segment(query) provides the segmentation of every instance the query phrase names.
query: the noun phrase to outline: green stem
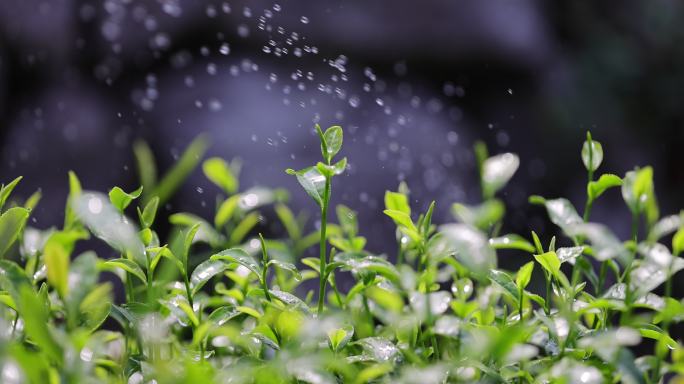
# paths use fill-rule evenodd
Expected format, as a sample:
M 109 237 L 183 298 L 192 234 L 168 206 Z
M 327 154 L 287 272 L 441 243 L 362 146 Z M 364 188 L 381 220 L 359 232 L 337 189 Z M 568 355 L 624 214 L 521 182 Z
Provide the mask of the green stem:
M 548 273 L 545 273 L 546 281 L 546 286 L 545 307 L 545 313 L 548 315 L 550 313 L 550 309 L 551 289 L 551 278 Z
M 327 213 L 331 190 L 331 178 L 326 176 L 324 195 L 321 210 L 321 218 L 320 241 L 319 245 L 320 257 L 320 278 L 318 304 L 318 315 L 322 313 L 324 305 L 326 285 L 326 281 L 325 270 L 327 266 L 326 247 Z

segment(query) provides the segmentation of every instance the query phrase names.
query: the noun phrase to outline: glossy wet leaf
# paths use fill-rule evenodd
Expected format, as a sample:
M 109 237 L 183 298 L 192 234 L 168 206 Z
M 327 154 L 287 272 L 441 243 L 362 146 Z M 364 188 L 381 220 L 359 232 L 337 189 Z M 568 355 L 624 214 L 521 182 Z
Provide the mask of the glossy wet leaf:
M 534 255 L 534 257 L 541 266 L 549 273 L 554 276 L 558 274 L 560 270 L 561 263 L 556 253 L 554 252 L 548 252 L 538 255 Z
M 352 343 L 363 348 L 363 353 L 362 357 L 378 362 L 394 362 L 401 358 L 401 353 L 397 347 L 388 339 L 380 337 L 367 337 Z
M 232 248 L 220 252 L 211 256 L 211 260 L 217 260 L 221 261 L 225 263 L 233 264 L 233 263 L 241 265 L 248 269 L 260 278 L 261 278 L 262 272 L 261 266 L 255 261 L 253 257 L 249 255 L 241 249 L 237 248 Z
M 105 266 L 119 268 L 131 274 L 137 278 L 144 283 L 146 283 L 146 277 L 144 272 L 138 264 L 131 260 L 127 259 L 119 258 L 120 259 L 108 260 L 104 263 Z
M 339 152 L 342 146 L 343 140 L 343 129 L 339 126 L 331 126 L 324 132 L 323 136 L 325 140 L 326 146 L 325 150 L 322 148 L 324 158 L 325 158 L 329 161 Z
M 561 247 L 555 250 L 558 258 L 561 263 L 568 262 L 571 264 L 575 264 L 575 259 L 583 254 L 584 248 L 583 246 L 578 246 L 574 247 Z
M 664 283 L 668 276 L 673 275 L 684 268 L 684 259 L 674 257 L 664 245 L 656 243 L 650 245 L 640 244 L 638 248 L 639 253 L 643 255 L 644 259 L 637 261 L 637 266 L 632 269 L 631 274 L 631 283 L 639 292 L 646 293 L 651 291 Z
M 193 296 L 213 277 L 220 274 L 226 270 L 228 266 L 225 262 L 218 260 L 206 260 L 198 265 L 193 271 L 190 280 L 191 292 Z
M 595 171 L 599 167 L 603 160 L 603 152 L 602 145 L 598 141 L 589 139 L 583 143 L 581 153 L 581 157 L 584 165 L 587 170 Z
M 441 315 L 447 311 L 452 300 L 452 296 L 449 292 L 443 291 L 436 292 L 432 292 L 427 295 L 422 293 L 415 292 L 410 295 L 409 302 L 414 311 L 420 316 L 424 316 L 427 311 L 427 302 L 429 301 L 430 312 L 432 316 L 437 316 Z
M 222 306 L 213 311 L 208 317 L 209 321 L 219 326 L 223 325 L 232 319 L 240 315 L 242 312 L 238 311 L 234 306 Z
M 334 261 L 343 264 L 345 269 L 350 270 L 356 274 L 362 276 L 366 274 L 379 274 L 393 281 L 399 281 L 399 274 L 394 265 L 387 261 L 387 260 L 377 256 L 368 255 L 358 252 L 346 252 L 344 253 L 335 254 Z
M 518 169 L 520 162 L 518 156 L 512 153 L 505 153 L 491 157 L 484 161 L 482 168 L 482 184 L 485 196 L 492 196 L 509 181 Z
M 128 218 L 120 213 L 109 201 L 107 197 L 102 194 L 95 192 L 83 192 L 82 194 L 74 198 L 71 203 L 77 216 L 88 228 L 95 236 L 103 240 L 113 248 L 122 253 L 129 252 L 137 260 L 144 260 L 144 246 L 138 236 L 138 231 L 134 224 L 130 222 Z
M 474 272 L 480 274 L 485 273 L 496 266 L 496 257 L 494 251 L 489 245 L 488 239 L 483 233 L 463 224 L 447 224 L 439 227 L 439 232 L 443 234 L 445 240 L 448 246 L 455 254 L 456 259 Z
M 550 219 L 553 223 L 560 227 L 564 232 L 568 233 L 568 228 L 577 224 L 583 223 L 583 219 L 578 215 L 576 210 L 568 200 L 563 198 L 548 200 L 545 201 L 545 205 Z
M 282 270 L 287 271 L 291 273 L 295 280 L 301 280 L 302 276 L 297 268 L 294 264 L 275 259 L 273 259 L 268 261 L 267 266 L 273 266 Z
M 510 275 L 503 271 L 497 270 L 491 270 L 489 275 L 489 279 L 500 287 L 503 291 L 509 295 L 516 301 L 520 301 L 520 292 L 518 287 L 513 279 Z
M 61 231 L 52 233 L 45 243 L 43 251 L 43 255 L 47 271 L 48 282 L 55 287 L 62 298 L 66 298 L 69 285 L 69 267 L 71 254 L 76 242 L 87 238 L 87 232 L 73 230 L 75 231 Z
M 22 285 L 19 289 L 19 299 L 18 303 L 21 311 L 24 322 L 24 330 L 26 334 L 33 342 L 38 344 L 43 352 L 54 362 L 61 362 L 63 358 L 63 352 L 61 347 L 53 337 L 49 329 L 50 317 L 48 310 L 45 304 L 38 295 L 34 293 L 30 286 Z
M 214 157 L 204 161 L 202 165 L 203 172 L 207 178 L 222 189 L 226 193 L 230 195 L 234 194 L 238 188 L 238 181 L 230 165 L 224 160 L 218 157 Z
M 592 246 L 592 257 L 599 261 L 605 261 L 610 259 L 617 258 L 625 265 L 629 262 L 630 256 L 624 246 L 610 230 L 605 225 L 594 223 L 581 223 L 567 227 L 567 233 L 572 236 L 580 236 L 588 240 Z
M 320 207 L 322 206 L 326 180 L 325 176 L 321 174 L 319 170 L 315 167 L 310 167 L 299 171 L 295 171 L 290 169 L 286 170 L 288 174 L 295 175 L 299 183 L 306 192 Z
M 514 234 L 508 234 L 503 236 L 489 239 L 489 243 L 492 248 L 497 249 L 516 249 L 531 253 L 535 253 L 535 247 L 531 243 L 521 236 Z

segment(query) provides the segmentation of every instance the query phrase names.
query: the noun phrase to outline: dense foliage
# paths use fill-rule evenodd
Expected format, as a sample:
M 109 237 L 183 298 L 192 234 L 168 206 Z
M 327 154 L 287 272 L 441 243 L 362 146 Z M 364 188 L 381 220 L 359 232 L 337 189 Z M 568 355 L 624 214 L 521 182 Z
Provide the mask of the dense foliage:
M 672 296 L 672 275 L 684 267 L 680 254 L 684 247 L 684 218 L 680 215 L 660 216 L 655 196 L 651 167 L 638 168 L 621 177 L 610 174 L 594 177 L 603 159 L 603 147 L 588 135 L 580 154 L 588 173 L 587 198 L 582 218 L 568 200 L 532 196 L 529 202 L 543 206 L 564 235 L 562 239 L 541 239 L 535 234 L 499 234 L 505 209 L 496 196 L 518 169 L 519 158 L 510 152 L 490 157 L 482 143 L 475 146 L 483 202 L 475 207 L 456 203 L 451 208 L 457 222 L 435 226 L 432 220 L 433 209 L 444 209 L 433 202 L 425 212 L 412 212 L 407 185 L 386 193 L 384 214 L 395 223 L 398 254 L 391 258 L 368 251 L 354 211 L 342 205 L 330 207 L 334 178 L 346 170 L 346 158 L 335 161 L 343 141 L 343 131 L 337 125 L 319 133 L 323 161 L 301 171 L 288 170 L 314 201 L 321 218 L 319 229 L 307 234 L 304 215 L 295 215 L 286 204 L 287 192 L 262 188 L 239 191 L 239 163 L 212 158 L 201 163 L 205 175 L 221 190 L 213 223 L 186 212 L 169 216 L 174 229 L 163 242 L 154 230 L 157 210 L 200 162 L 206 145 L 202 138 L 192 143 L 176 165 L 159 180 L 151 152 L 143 142 L 135 146 L 142 188 L 129 193 L 115 186 L 108 195 L 84 190 L 75 174 L 69 173 L 70 190 L 63 227 L 40 230 L 26 224 L 41 195 L 37 193 L 22 202 L 9 198 L 20 177 L 0 189 L 0 380 L 4 383 L 204 383 L 344 383 L 385 382 L 420 383 L 474 382 L 653 383 L 684 373 L 684 348 L 667 333 L 670 326 L 684 319 L 684 303 Z M 631 239 L 621 241 L 604 225 L 589 221 L 592 205 L 609 188 L 620 188 L 633 222 Z M 262 209 L 274 209 L 284 231 L 283 237 L 265 239 L 255 231 Z M 529 261 L 516 271 L 497 270 L 497 251 L 513 249 L 526 253 Z M 91 235 L 102 240 L 121 257 L 104 261 L 92 251 L 72 255 Z M 664 283 L 663 296 L 652 293 Z M 306 257 L 317 246 L 318 257 Z M 126 297 L 113 298 L 121 290 Z

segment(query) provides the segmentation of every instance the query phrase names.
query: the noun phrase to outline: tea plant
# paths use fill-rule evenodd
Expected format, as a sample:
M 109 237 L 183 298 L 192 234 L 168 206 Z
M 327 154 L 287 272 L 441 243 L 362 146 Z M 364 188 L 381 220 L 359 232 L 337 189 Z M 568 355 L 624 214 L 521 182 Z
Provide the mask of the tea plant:
M 68 173 L 69 192 L 62 228 L 38 229 L 28 225 L 32 210 L 40 201 L 39 191 L 23 201 L 9 198 L 21 177 L 0 188 L 0 375 L 2 383 L 279 383 L 451 383 L 464 382 L 653 383 L 684 378 L 684 348 L 668 330 L 684 319 L 684 303 L 672 294 L 673 276 L 684 267 L 684 215 L 660 216 L 650 167 L 637 168 L 621 177 L 609 173 L 595 177 L 603 158 L 603 146 L 588 135 L 580 154 L 587 173 L 586 202 L 581 216 L 568 199 L 532 196 L 529 202 L 542 206 L 563 237 L 542 239 L 530 228 L 530 234 L 500 234 L 506 207 L 496 196 L 516 172 L 521 160 L 511 152 L 490 156 L 484 144 L 474 146 L 483 201 L 478 205 L 454 204 L 450 207 L 457 222 L 435 225 L 432 212 L 446 208 L 433 201 L 423 213 L 414 212 L 406 183 L 385 194 L 385 215 L 396 224 L 397 254 L 391 258 L 368 249 L 354 211 L 343 205 L 335 206 L 336 221 L 330 218 L 333 178 L 346 170 L 347 160 L 333 161 L 343 147 L 343 129 L 335 126 L 324 131 L 316 125 L 323 161 L 299 171 L 288 169 L 318 206 L 320 223 L 313 232 L 307 232 L 306 218 L 287 207 L 288 192 L 265 188 L 239 189 L 239 162 L 210 157 L 202 163 L 202 171 L 220 192 L 213 221 L 183 211 L 169 216 L 173 229 L 164 241 L 157 232 L 158 211 L 201 160 L 207 143 L 201 138 L 193 142 L 170 171 L 159 182 L 151 151 L 143 142 L 135 145 L 142 187 L 130 192 L 116 186 L 106 194 L 84 190 L 75 173 Z M 590 221 L 592 208 L 606 191 L 619 188 L 633 221 L 630 239 L 620 240 L 606 225 Z M 258 233 L 262 210 L 273 209 L 284 231 L 281 237 L 267 238 Z M 511 249 L 527 256 L 517 272 L 498 268 L 496 255 Z M 74 251 L 92 244 L 91 236 L 107 244 L 111 255 Z M 353 283 L 348 291 L 340 288 L 339 279 Z M 318 244 L 318 258 L 307 254 Z

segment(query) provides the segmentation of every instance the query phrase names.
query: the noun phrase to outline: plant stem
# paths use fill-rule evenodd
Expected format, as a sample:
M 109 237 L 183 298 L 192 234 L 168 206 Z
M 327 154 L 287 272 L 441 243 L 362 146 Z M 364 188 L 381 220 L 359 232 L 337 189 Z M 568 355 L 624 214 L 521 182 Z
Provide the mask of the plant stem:
M 266 298 L 270 303 L 271 299 L 270 294 L 268 288 L 267 279 L 268 267 L 268 263 L 269 259 L 266 247 L 265 241 L 262 234 L 259 233 L 260 242 L 262 251 L 262 264 L 263 262 L 261 281 L 264 292 Z
M 321 209 L 321 218 L 320 241 L 319 245 L 320 257 L 320 278 L 318 304 L 318 315 L 322 313 L 324 305 L 326 285 L 326 281 L 325 270 L 327 266 L 326 248 L 327 213 L 331 190 L 331 177 L 326 177 L 324 194 L 323 199 L 323 203 Z

